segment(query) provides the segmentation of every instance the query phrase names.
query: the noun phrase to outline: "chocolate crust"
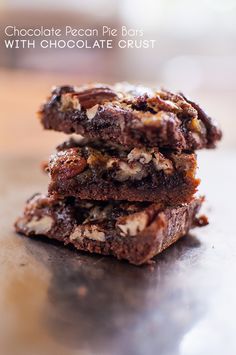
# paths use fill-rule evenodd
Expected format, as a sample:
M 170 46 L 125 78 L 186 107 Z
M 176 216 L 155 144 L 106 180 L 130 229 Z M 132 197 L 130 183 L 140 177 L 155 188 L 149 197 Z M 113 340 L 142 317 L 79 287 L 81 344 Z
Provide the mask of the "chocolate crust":
M 72 196 L 81 199 L 104 200 L 116 200 L 139 201 L 161 202 L 171 205 L 190 201 L 200 181 L 195 178 L 195 174 L 197 165 L 195 154 L 178 153 L 168 152 L 162 152 L 156 148 L 135 148 L 131 150 L 117 145 L 110 145 L 99 142 L 89 142 L 86 140 L 76 141 L 72 139 L 58 147 L 58 152 L 51 157 L 48 165 L 48 169 L 50 177 L 49 194 L 58 198 L 61 197 Z
M 181 151 L 191 151 L 204 148 L 214 148 L 217 141 L 221 139 L 222 133 L 213 120 L 196 104 L 188 99 L 182 94 L 174 94 L 164 90 L 155 91 L 148 88 L 136 87 L 126 84 L 117 84 L 113 86 L 98 84 L 93 84 L 81 87 L 65 86 L 55 88 L 48 100 L 41 108 L 39 114 L 41 122 L 45 129 L 51 129 L 69 134 L 73 133 L 80 134 L 88 138 L 110 141 L 132 147 L 158 147 Z
M 188 204 L 183 204 L 178 206 L 165 208 L 162 204 L 117 202 L 79 201 L 75 199 L 56 200 L 37 193 L 27 202 L 23 216 L 18 219 L 15 224 L 16 231 L 29 237 L 38 236 L 44 236 L 52 239 L 56 239 L 66 244 L 72 244 L 79 250 L 106 255 L 112 255 L 119 259 L 124 259 L 135 265 L 140 265 L 146 263 L 153 257 L 161 252 L 180 238 L 188 233 L 189 229 L 198 226 L 202 226 L 206 224 L 207 220 L 200 217 L 201 224 L 197 216 L 203 200 L 202 198 L 194 199 Z

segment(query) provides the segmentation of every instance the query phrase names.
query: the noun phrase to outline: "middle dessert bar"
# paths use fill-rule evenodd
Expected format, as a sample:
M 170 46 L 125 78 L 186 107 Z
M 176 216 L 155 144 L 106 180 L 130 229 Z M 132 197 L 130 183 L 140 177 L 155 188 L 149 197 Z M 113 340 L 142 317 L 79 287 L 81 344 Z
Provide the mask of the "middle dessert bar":
M 50 177 L 49 194 L 58 197 L 72 196 L 81 199 L 106 200 L 146 201 L 155 202 L 161 202 L 171 205 L 190 201 L 200 181 L 195 178 L 195 174 L 197 165 L 196 160 L 196 155 L 193 153 L 176 153 L 159 149 L 155 147 L 151 148 L 138 148 L 128 149 L 120 145 L 114 145 L 98 141 L 90 142 L 84 139 L 77 141 L 72 139 L 57 147 L 57 153 L 52 156 L 48 165 L 48 169 Z

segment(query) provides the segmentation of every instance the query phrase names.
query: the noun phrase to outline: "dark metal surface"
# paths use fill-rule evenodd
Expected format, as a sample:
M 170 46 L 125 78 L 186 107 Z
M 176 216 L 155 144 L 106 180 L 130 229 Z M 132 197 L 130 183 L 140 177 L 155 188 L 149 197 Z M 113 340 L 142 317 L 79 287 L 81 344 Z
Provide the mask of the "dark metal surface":
M 132 266 L 125 262 L 119 262 L 110 257 L 93 256 L 77 252 L 71 248 L 65 248 L 56 243 L 28 239 L 14 234 L 12 226 L 15 217 L 20 213 L 25 199 L 35 192 L 46 190 L 47 178 L 41 176 L 37 168 L 38 162 L 31 160 L 20 161 L 16 159 L 1 160 L 1 214 L 0 261 L 1 265 L 0 282 L 1 289 L 0 304 L 0 353 L 5 355 L 26 354 L 38 355 L 53 354 L 71 355 L 80 354 L 129 354 L 192 355 L 219 354 L 232 355 L 236 353 L 235 324 L 236 288 L 235 283 L 236 261 L 235 184 L 236 179 L 235 152 L 201 152 L 199 163 L 201 167 L 199 174 L 203 180 L 202 189 L 207 195 L 206 211 L 211 223 L 207 228 L 194 230 L 192 235 L 184 238 L 155 259 L 156 263 L 152 265 L 141 267 Z

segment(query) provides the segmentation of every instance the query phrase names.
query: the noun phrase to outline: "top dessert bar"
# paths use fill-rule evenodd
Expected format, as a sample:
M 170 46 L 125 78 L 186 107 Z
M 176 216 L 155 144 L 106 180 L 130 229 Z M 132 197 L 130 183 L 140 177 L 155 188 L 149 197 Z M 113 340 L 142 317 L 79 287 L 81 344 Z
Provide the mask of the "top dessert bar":
M 221 132 L 214 121 L 195 103 L 186 98 L 183 94 L 176 94 L 163 90 L 155 91 L 149 88 L 129 85 L 124 83 L 112 86 L 101 84 L 92 84 L 80 87 L 68 86 L 57 87 L 52 92 L 48 100 L 41 108 L 39 115 L 44 128 L 63 132 L 80 134 L 87 138 L 94 138 L 133 147 L 158 147 L 181 151 L 191 151 L 204 148 L 214 148 L 217 142 L 221 137 Z

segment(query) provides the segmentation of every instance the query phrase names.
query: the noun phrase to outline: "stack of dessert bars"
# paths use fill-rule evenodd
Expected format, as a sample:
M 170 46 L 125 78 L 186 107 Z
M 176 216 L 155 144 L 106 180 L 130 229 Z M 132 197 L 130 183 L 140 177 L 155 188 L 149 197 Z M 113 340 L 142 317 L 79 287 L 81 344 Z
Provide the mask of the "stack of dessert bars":
M 137 265 L 145 263 L 186 234 L 192 227 L 205 225 L 207 221 L 205 216 L 199 216 L 199 211 L 204 198 L 194 196 L 200 180 L 195 177 L 197 165 L 195 150 L 203 148 L 214 148 L 216 143 L 221 137 L 221 131 L 213 121 L 197 104 L 189 100 L 182 94 L 174 94 L 164 90 L 158 91 L 143 87 L 126 84 L 116 84 L 112 86 L 99 84 L 92 84 L 80 87 L 66 86 L 55 88 L 39 112 L 40 120 L 44 128 L 74 135 L 57 147 L 55 153 L 51 156 L 46 168 L 49 174 L 50 180 L 47 195 L 37 194 L 28 200 L 23 214 L 15 223 L 16 231 L 27 236 L 39 235 L 58 240 L 66 244 L 72 244 L 80 250 L 107 255 L 111 255 Z

